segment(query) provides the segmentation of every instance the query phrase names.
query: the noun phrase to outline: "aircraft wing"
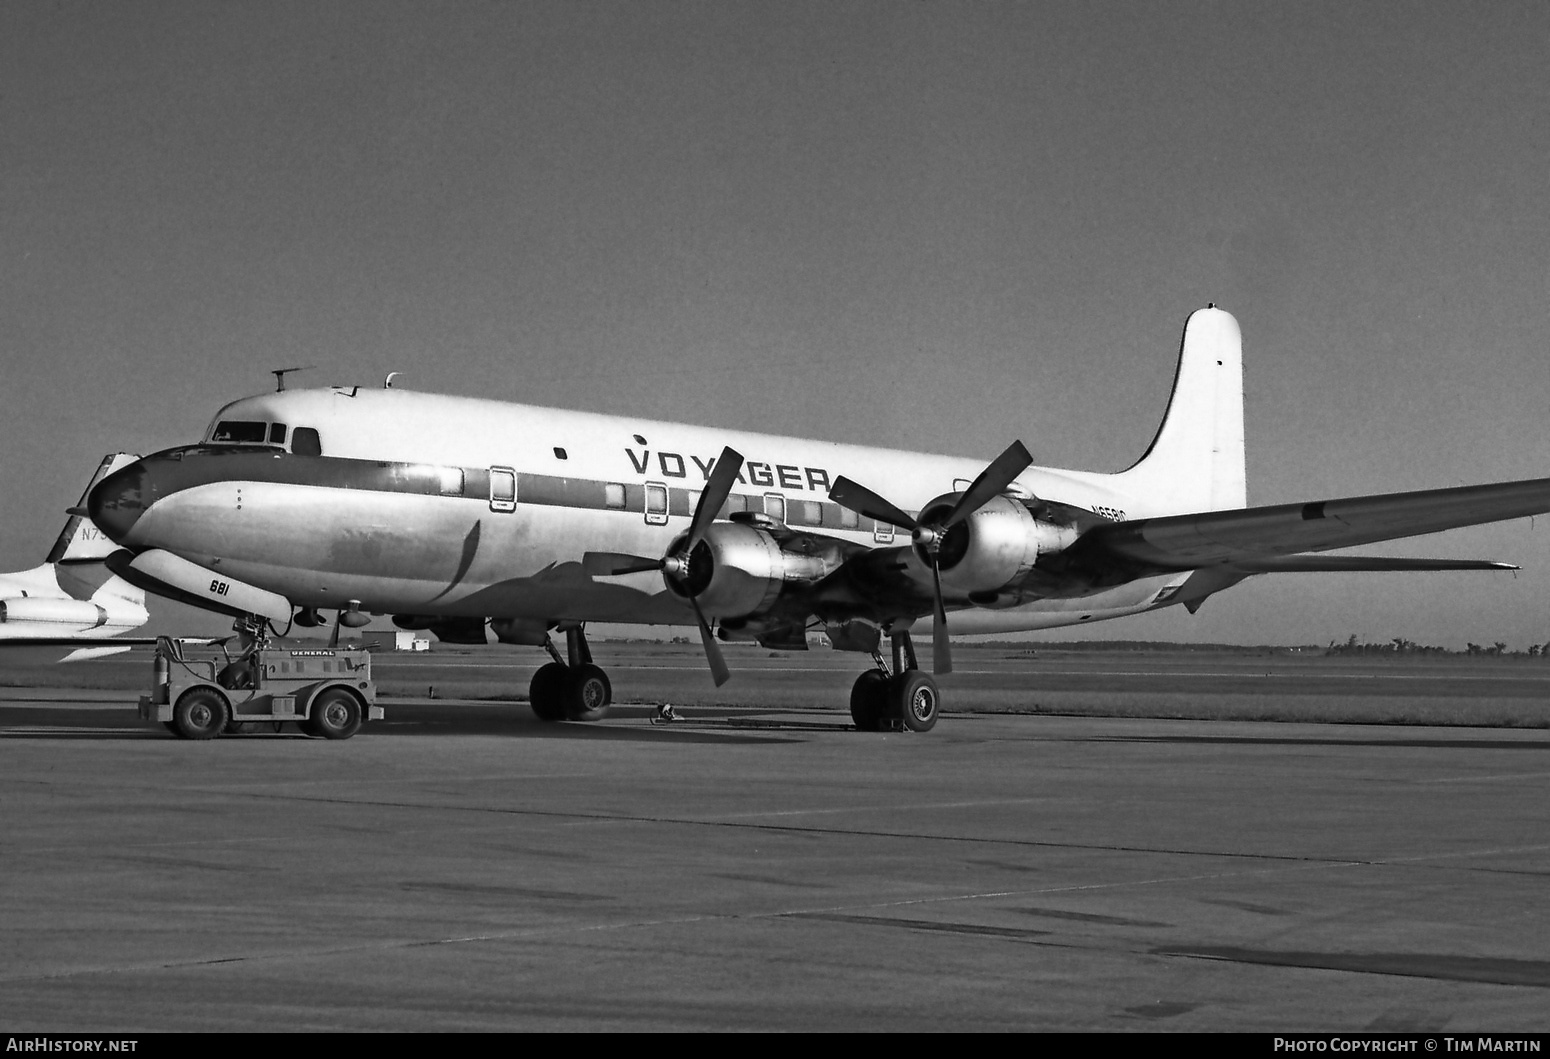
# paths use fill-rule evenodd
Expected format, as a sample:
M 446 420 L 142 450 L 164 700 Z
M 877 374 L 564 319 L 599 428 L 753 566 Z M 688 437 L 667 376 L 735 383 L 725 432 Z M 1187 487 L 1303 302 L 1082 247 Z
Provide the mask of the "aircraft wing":
M 1298 555 L 1442 531 L 1454 528 L 1550 512 L 1550 479 L 1533 480 L 1170 516 L 1099 525 L 1059 555 L 1059 565 L 1125 570 L 1131 576 L 1144 571 L 1179 571 L 1229 564 L 1255 572 L 1373 569 L 1452 569 L 1511 568 L 1501 564 L 1437 560 L 1399 560 L 1359 557 L 1292 558 Z
M 154 644 L 155 638 L 107 637 L 96 636 L 71 637 L 26 636 L 0 640 L 0 671 L 7 668 L 81 661 L 129 652 L 133 647 Z
M 1474 570 L 1516 570 L 1521 568 L 1513 564 L 1494 561 L 1371 556 L 1333 556 L 1313 554 L 1309 555 L 1296 555 L 1238 561 L 1230 564 L 1234 569 L 1252 573 L 1325 572 L 1384 572 Z

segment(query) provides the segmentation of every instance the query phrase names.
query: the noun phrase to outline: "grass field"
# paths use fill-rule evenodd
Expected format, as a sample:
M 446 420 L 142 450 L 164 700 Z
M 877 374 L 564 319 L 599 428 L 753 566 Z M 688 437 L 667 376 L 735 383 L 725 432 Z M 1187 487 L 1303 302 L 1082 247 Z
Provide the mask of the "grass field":
M 955 673 L 941 678 L 946 713 L 999 713 L 1377 724 L 1550 728 L 1550 662 L 1522 657 L 1337 657 L 1315 652 L 1233 649 L 1072 649 L 960 643 L 954 646 Z M 595 660 L 611 674 L 616 701 L 718 711 L 807 710 L 846 715 L 851 684 L 867 663 L 863 656 L 830 651 L 776 652 L 747 645 L 727 645 L 726 654 L 734 679 L 719 690 L 712 685 L 698 645 L 602 641 L 594 645 Z M 537 649 L 441 646 L 425 654 L 378 654 L 373 665 L 384 703 L 446 699 L 525 702 L 528 680 L 545 658 Z M 0 685 L 18 688 L 89 688 L 123 692 L 130 702 L 149 685 L 151 663 L 147 650 L 137 649 L 129 655 L 68 665 L 0 668 Z

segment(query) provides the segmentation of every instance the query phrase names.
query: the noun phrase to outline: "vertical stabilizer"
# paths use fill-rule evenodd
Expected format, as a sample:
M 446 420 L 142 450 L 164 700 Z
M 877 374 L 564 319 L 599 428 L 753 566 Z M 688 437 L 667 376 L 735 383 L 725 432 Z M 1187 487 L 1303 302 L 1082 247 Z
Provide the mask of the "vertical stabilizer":
M 1139 500 L 1149 515 L 1178 514 L 1246 507 L 1241 332 L 1233 315 L 1212 306 L 1194 312 L 1186 322 L 1172 394 L 1160 428 L 1146 452 L 1134 466 L 1115 476 L 1116 484 Z
M 118 548 L 96 525 L 89 517 L 81 514 L 72 514 L 47 557 L 45 563 L 60 563 L 101 561 Z M 137 457 L 125 452 L 106 455 L 85 490 L 75 510 L 84 510 L 90 490 L 107 475 L 134 461 Z

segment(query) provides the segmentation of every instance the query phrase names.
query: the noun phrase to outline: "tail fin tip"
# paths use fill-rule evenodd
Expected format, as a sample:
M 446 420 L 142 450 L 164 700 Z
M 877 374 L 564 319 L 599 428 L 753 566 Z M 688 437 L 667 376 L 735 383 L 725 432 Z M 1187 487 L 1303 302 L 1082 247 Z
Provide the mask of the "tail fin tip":
M 1246 507 L 1246 467 L 1244 441 L 1241 329 L 1233 315 L 1211 304 L 1192 313 L 1185 324 L 1171 396 L 1160 427 L 1142 458 L 1122 474 L 1136 491 L 1148 494 L 1154 501 L 1178 513 Z
M 86 501 L 93 487 L 106 476 L 134 461 L 137 457 L 132 454 L 120 452 L 104 456 L 77 505 L 69 510 L 70 517 L 46 558 L 46 563 L 100 561 L 118 548 L 85 513 Z

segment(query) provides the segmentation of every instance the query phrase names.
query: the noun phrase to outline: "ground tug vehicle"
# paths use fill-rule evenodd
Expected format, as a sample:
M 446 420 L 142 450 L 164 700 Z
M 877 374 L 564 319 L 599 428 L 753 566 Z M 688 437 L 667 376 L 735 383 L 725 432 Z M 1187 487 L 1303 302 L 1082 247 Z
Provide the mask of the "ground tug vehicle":
M 371 656 L 368 650 L 319 647 L 273 647 L 263 636 L 238 635 L 235 653 L 222 644 L 215 647 L 193 647 L 170 637 L 157 638 L 152 693 L 139 699 L 139 717 L 160 722 L 181 739 L 210 740 L 226 732 L 247 732 L 269 724 L 276 733 L 289 722 L 308 735 L 332 739 L 350 739 L 365 720 L 381 719 L 384 711 L 376 703 L 376 686 L 371 677 Z

